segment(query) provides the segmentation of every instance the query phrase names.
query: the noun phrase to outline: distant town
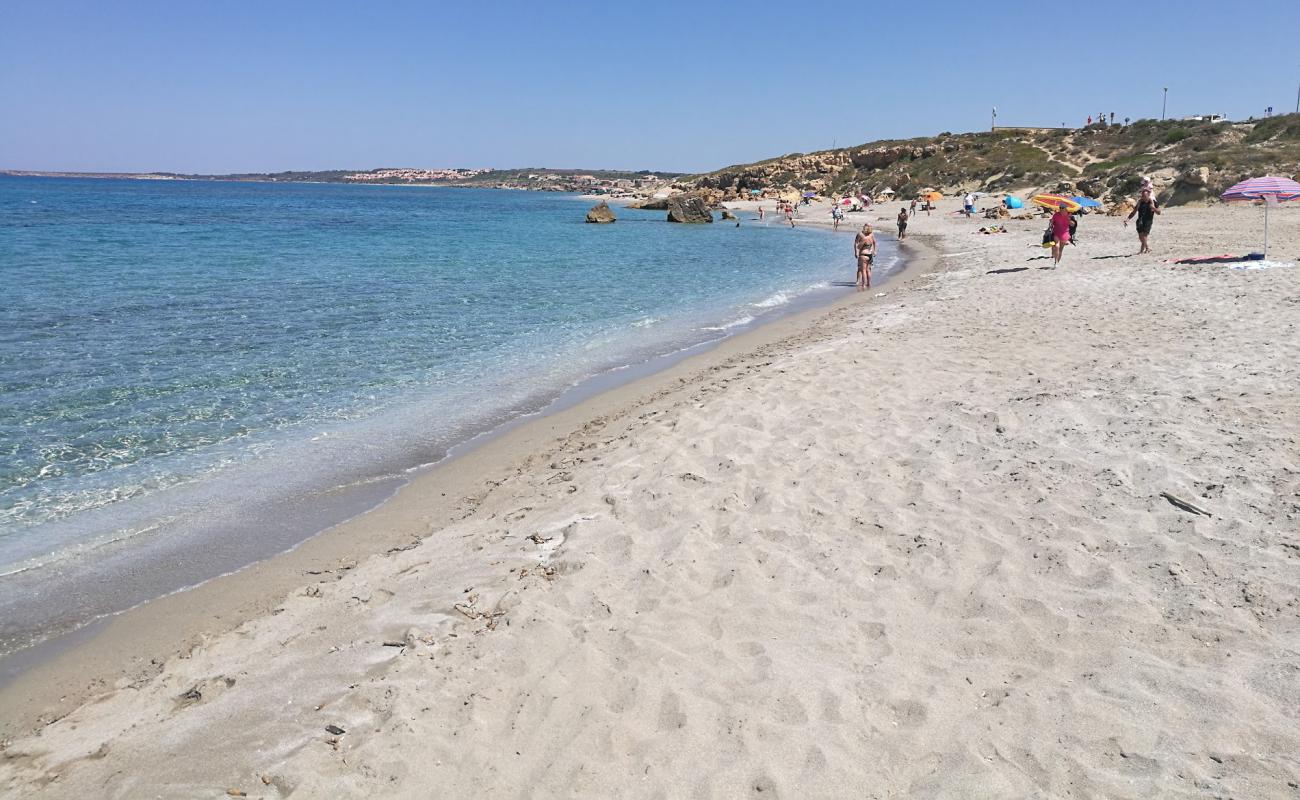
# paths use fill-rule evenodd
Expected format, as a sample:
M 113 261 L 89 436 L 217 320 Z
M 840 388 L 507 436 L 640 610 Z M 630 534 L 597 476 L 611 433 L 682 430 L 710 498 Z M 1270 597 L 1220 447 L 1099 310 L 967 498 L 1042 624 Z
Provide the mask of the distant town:
M 4 170 L 0 174 L 19 176 L 148 180 L 165 180 L 340 183 L 370 185 L 423 185 L 513 189 L 560 192 L 577 192 L 615 197 L 638 195 L 670 185 L 681 173 L 668 172 L 534 168 L 508 169 L 474 168 L 390 168 L 365 170 L 290 171 L 275 173 L 246 173 L 219 175 L 187 174 L 163 172 L 135 173 L 46 172 L 40 171 Z

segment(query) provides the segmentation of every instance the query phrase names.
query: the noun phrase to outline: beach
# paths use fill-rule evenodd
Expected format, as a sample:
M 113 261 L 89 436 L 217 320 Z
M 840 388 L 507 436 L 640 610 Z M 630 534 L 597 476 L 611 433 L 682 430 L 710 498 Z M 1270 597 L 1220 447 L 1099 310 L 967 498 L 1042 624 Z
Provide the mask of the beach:
M 409 483 L 391 501 L 276 558 L 119 615 L 0 690 L 0 794 L 45 797 L 1280 797 L 1300 792 L 1300 467 L 1298 268 L 1239 270 L 1226 265 L 1173 265 L 1174 258 L 1258 249 L 1263 211 L 1252 207 L 1175 207 L 1156 219 L 1152 255 L 1136 257 L 1137 237 L 1116 218 L 1086 216 L 1059 270 L 1036 243 L 1045 221 L 957 219 L 948 199 L 910 226 L 912 266 L 900 280 L 732 338 L 709 352 L 521 427 Z M 1271 259 L 1294 264 L 1300 254 L 1300 208 L 1271 212 Z M 899 203 L 847 218 L 891 233 Z M 808 223 L 829 224 L 828 212 L 811 209 Z

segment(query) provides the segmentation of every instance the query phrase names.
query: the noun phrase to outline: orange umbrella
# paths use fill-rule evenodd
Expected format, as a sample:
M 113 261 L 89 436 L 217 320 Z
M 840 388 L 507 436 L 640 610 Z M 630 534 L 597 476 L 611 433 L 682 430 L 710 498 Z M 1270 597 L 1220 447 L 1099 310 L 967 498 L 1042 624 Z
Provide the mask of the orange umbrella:
M 1031 202 L 1039 206 L 1055 210 L 1064 208 L 1067 212 L 1072 213 L 1078 212 L 1082 206 L 1077 202 L 1071 198 L 1060 195 L 1040 194 L 1031 198 Z
M 943 198 L 943 195 L 937 191 L 931 191 L 921 195 L 920 199 L 931 202 L 937 201 Z

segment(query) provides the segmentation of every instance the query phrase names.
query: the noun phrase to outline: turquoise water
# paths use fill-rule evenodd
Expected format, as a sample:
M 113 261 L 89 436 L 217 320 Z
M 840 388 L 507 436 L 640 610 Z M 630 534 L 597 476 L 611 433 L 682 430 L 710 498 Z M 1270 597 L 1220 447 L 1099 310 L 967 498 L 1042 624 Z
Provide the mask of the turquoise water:
M 276 533 L 266 514 L 283 515 L 286 502 L 343 486 L 363 486 L 439 458 L 454 444 L 503 421 L 536 409 L 584 378 L 726 335 L 802 301 L 843 293 L 853 274 L 848 237 L 769 224 L 682 226 L 665 224 L 662 212 L 622 211 L 612 227 L 582 224 L 587 204 L 566 196 L 489 190 L 0 177 L 0 503 L 0 577 L 59 563 L 62 572 L 111 543 L 185 541 L 193 554 L 267 536 L 281 550 L 302 534 Z

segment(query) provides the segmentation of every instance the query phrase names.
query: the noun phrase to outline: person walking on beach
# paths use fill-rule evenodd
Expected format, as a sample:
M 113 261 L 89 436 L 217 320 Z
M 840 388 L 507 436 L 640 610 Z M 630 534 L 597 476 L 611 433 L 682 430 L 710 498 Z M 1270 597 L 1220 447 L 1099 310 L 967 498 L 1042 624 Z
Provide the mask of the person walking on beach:
M 907 208 L 901 208 L 897 218 L 898 238 L 900 242 L 906 239 L 906 231 L 909 219 L 909 213 Z
M 854 251 L 857 262 L 856 285 L 859 290 L 869 288 L 871 284 L 871 268 L 876 250 L 876 242 L 871 225 L 867 222 L 855 238 L 854 245 Z
M 1062 207 L 1056 209 L 1051 218 L 1050 223 L 1053 237 L 1052 256 L 1054 261 L 1053 268 L 1058 267 L 1064 252 L 1064 247 L 1070 243 L 1070 228 L 1072 215 Z
M 975 205 L 976 199 L 973 193 L 968 193 L 963 197 L 964 211 L 967 218 L 971 218 L 975 210 Z
M 913 198 L 908 209 L 909 213 L 909 217 L 915 217 L 917 213 L 918 207 L 918 200 L 915 198 Z
M 1139 254 L 1146 254 L 1152 252 L 1149 246 L 1148 237 L 1152 228 L 1154 216 L 1162 213 L 1154 197 L 1150 188 L 1143 188 L 1137 205 L 1124 221 L 1125 227 L 1136 214 L 1137 219 L 1136 228 L 1140 243 Z
M 832 207 L 831 212 L 833 223 L 833 230 L 837 231 L 840 223 L 844 217 L 844 213 L 838 204 Z
M 764 207 L 760 204 L 757 209 L 758 213 L 758 217 L 759 221 L 763 221 L 765 216 Z

